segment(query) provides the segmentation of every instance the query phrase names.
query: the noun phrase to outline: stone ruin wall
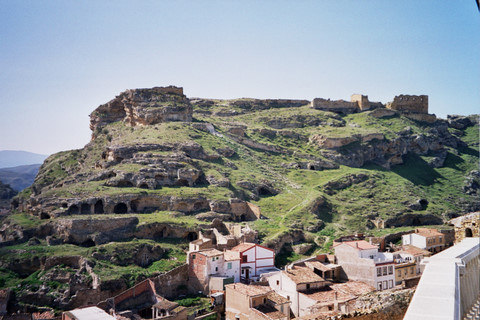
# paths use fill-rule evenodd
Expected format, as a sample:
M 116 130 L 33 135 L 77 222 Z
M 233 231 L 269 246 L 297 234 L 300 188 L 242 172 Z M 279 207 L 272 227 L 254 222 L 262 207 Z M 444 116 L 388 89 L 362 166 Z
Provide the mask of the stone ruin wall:
M 419 96 L 415 95 L 399 95 L 394 98 L 393 102 L 387 103 L 387 108 L 401 112 L 413 113 L 428 114 L 428 95 L 422 95 Z

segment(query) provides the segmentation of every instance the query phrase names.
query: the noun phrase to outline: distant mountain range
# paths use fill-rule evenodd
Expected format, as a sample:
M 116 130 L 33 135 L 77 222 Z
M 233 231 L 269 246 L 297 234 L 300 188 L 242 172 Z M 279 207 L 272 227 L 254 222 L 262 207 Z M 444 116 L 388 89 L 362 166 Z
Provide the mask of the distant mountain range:
M 36 176 L 41 164 L 32 164 L 30 165 L 23 165 L 14 167 L 6 168 L 0 168 L 0 180 L 2 183 L 10 185 L 14 190 L 20 191 L 32 184 Z
M 25 151 L 3 150 L 0 153 L 0 168 L 8 168 L 20 166 L 24 165 L 41 164 L 49 155 L 38 154 Z

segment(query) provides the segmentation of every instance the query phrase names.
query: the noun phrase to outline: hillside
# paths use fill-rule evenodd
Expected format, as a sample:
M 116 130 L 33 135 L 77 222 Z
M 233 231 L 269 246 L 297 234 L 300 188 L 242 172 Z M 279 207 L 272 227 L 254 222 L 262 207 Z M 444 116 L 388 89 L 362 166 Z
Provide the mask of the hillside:
M 352 97 L 352 101 L 308 100 L 268 100 L 246 99 L 224 100 L 187 98 L 180 87 L 127 90 L 92 112 L 91 117 L 92 141 L 82 149 L 62 152 L 49 156 L 41 167 L 33 185 L 19 194 L 13 202 L 16 213 L 3 220 L 0 238 L 6 245 L 0 252 L 6 286 L 22 283 L 10 260 L 14 252 L 36 252 L 24 256 L 25 262 L 51 255 L 75 254 L 91 259 L 102 280 L 123 277 L 129 281 L 152 274 L 154 265 L 166 257 L 157 254 L 149 266 L 128 267 L 112 258 L 107 262 L 97 253 L 106 252 L 111 256 L 122 254 L 115 244 L 137 250 L 159 246 L 178 260 L 169 267 L 182 263 L 182 252 L 187 242 L 214 228 L 223 228 L 231 222 L 249 226 L 257 232 L 260 242 L 278 250 L 303 241 L 312 244 L 309 252 L 329 250 L 333 237 L 352 232 L 363 232 L 379 235 L 404 227 L 442 224 L 450 218 L 480 209 L 478 194 L 480 175 L 478 169 L 479 135 L 478 116 L 453 116 L 444 121 L 429 114 L 426 96 L 398 96 L 389 105 L 370 101 L 364 96 Z M 39 269 L 26 268 L 20 277 L 30 276 Z

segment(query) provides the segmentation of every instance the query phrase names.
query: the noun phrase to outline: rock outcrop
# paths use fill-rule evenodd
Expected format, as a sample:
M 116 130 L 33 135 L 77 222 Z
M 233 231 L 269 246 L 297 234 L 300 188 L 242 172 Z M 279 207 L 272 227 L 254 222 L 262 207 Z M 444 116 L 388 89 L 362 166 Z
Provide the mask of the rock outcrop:
M 90 116 L 90 129 L 93 131 L 92 138 L 95 138 L 96 132 L 100 130 L 106 125 L 113 122 L 121 121 L 130 126 L 141 126 L 170 121 L 186 121 L 188 122 L 192 120 L 192 107 L 189 101 L 183 93 L 183 88 L 171 86 L 169 87 L 157 87 L 150 89 L 142 89 L 128 90 L 122 93 L 114 99 L 107 103 L 98 107 Z

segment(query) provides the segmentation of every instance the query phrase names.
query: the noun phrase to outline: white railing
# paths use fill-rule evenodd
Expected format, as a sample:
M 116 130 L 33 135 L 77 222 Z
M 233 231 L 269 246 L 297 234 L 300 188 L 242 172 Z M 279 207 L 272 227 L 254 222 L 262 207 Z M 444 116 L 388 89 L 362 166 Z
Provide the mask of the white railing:
M 466 238 L 460 243 L 446 250 L 431 257 L 423 259 L 421 263 L 424 268 L 423 274 L 421 278 L 406 314 L 404 320 L 424 319 L 425 320 L 433 319 L 440 320 L 444 319 L 455 320 L 461 320 L 472 306 L 480 293 L 480 238 Z

